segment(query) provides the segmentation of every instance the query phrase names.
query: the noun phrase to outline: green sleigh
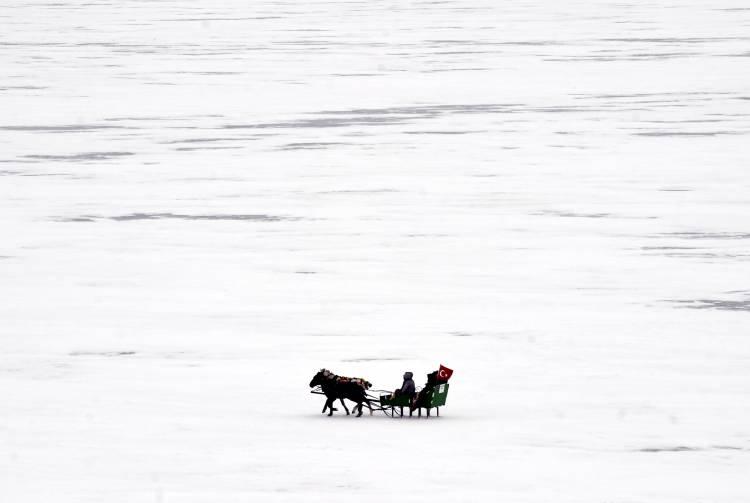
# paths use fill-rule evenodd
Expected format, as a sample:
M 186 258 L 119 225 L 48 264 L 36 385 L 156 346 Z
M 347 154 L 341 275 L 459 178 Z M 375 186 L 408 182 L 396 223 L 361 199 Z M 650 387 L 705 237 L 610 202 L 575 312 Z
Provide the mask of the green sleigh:
M 404 414 L 404 407 L 409 408 L 409 416 L 412 416 L 415 409 L 416 409 L 420 418 L 422 414 L 422 408 L 425 408 L 427 417 L 430 417 L 433 407 L 436 411 L 436 415 L 439 416 L 439 408 L 445 406 L 449 388 L 449 383 L 441 383 L 436 385 L 430 390 L 428 390 L 426 397 L 421 402 L 421 406 L 412 407 L 412 400 L 409 396 L 399 395 L 395 396 L 391 395 L 381 395 L 379 401 L 384 412 L 390 411 L 391 417 L 396 417 L 397 413 L 396 408 L 398 408 L 398 413 L 402 418 Z

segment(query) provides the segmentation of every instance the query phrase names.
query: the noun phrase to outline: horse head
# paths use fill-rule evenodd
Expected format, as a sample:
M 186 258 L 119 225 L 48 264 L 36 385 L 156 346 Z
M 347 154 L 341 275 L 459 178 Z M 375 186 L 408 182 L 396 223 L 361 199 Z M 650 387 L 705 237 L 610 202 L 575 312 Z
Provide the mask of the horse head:
M 312 379 L 309 384 L 310 388 L 321 385 L 333 375 L 331 372 L 325 369 L 321 369 L 320 371 L 316 373 Z

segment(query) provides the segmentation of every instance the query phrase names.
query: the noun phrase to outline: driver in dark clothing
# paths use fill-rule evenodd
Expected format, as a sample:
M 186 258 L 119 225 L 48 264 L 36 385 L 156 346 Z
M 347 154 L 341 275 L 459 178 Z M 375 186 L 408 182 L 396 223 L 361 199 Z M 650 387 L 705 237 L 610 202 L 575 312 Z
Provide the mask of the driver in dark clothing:
M 394 391 L 394 394 L 391 396 L 404 396 L 413 397 L 416 391 L 415 384 L 412 378 L 414 373 L 410 372 L 405 372 L 403 376 L 403 383 L 400 389 Z

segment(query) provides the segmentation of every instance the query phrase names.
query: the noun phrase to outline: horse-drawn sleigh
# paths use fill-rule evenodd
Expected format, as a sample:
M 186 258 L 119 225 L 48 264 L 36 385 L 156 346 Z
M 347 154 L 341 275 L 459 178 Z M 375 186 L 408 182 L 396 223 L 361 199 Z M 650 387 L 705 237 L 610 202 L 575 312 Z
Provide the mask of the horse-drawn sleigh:
M 424 407 L 429 418 L 433 408 L 439 417 L 439 408 L 445 406 L 449 387 L 448 381 L 453 371 L 441 365 L 439 370 L 428 374 L 427 384 L 420 390 L 415 389 L 412 381 L 410 390 L 406 392 L 399 390 L 392 392 L 381 390 L 372 390 L 380 393 L 379 397 L 368 393 L 373 384 L 363 378 L 352 378 L 337 375 L 326 369 L 321 369 L 313 378 L 310 383 L 311 393 L 325 395 L 326 399 L 322 412 L 329 411 L 328 416 L 332 416 L 337 409 L 333 407 L 336 400 L 340 401 L 347 415 L 351 415 L 344 399 L 356 402 L 352 412 L 357 412 L 357 417 L 361 417 L 365 404 L 372 415 L 374 411 L 380 411 L 389 417 L 403 416 L 405 406 L 409 411 L 411 417 L 416 409 L 420 418 Z M 412 373 L 407 373 L 410 380 Z
M 418 416 L 422 417 L 422 408 L 426 409 L 426 414 L 429 418 L 433 407 L 436 411 L 436 415 L 439 416 L 440 407 L 445 406 L 449 387 L 449 383 L 442 383 L 429 390 L 422 398 L 418 394 L 415 400 L 405 395 L 381 395 L 379 398 L 379 403 L 383 412 L 392 417 L 396 417 L 396 407 L 398 407 L 399 416 L 403 418 L 405 406 L 409 411 L 409 416 L 412 416 L 415 409 L 418 411 Z M 391 409 L 389 414 L 387 409 Z

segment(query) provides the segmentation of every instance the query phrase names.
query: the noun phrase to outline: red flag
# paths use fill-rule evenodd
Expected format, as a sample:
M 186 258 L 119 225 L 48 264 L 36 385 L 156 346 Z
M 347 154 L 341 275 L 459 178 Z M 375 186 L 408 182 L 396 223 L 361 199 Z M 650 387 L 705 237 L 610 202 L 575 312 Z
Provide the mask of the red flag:
M 438 381 L 443 382 L 447 382 L 453 374 L 453 370 L 446 367 L 441 364 L 438 373 Z

